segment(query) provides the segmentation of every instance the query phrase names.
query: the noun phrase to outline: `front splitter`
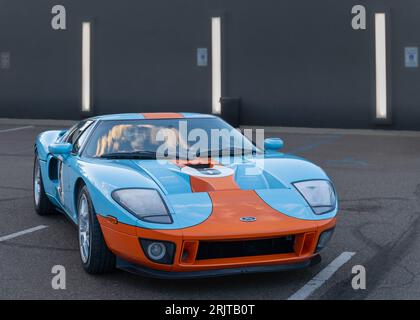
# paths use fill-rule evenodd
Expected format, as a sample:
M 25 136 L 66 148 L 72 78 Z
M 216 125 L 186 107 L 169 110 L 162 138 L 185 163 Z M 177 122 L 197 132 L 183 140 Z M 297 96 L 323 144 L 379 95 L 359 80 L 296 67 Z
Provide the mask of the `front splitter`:
M 319 254 L 301 263 L 269 265 L 265 266 L 253 266 L 234 268 L 219 269 L 182 272 L 178 272 L 157 270 L 134 264 L 117 257 L 117 268 L 135 274 L 160 279 L 187 279 L 206 278 L 228 276 L 258 273 L 266 273 L 273 272 L 288 271 L 306 268 L 317 264 L 321 262 L 321 257 Z

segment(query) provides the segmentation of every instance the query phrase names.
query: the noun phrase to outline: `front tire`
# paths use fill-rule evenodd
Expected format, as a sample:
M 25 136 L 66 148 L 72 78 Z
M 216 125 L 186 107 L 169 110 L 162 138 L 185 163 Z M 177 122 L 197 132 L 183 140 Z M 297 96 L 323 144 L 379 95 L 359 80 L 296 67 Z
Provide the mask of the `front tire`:
M 105 242 L 98 219 L 97 219 L 89 193 L 86 186 L 82 186 L 79 192 L 77 205 L 78 215 L 78 228 L 80 255 L 83 267 L 86 272 L 90 274 L 101 274 L 110 272 L 115 269 L 115 256 L 108 248 Z
M 48 198 L 45 192 L 41 171 L 40 162 L 37 152 L 35 154 L 33 173 L 33 197 L 35 210 L 38 214 L 42 216 L 49 215 L 55 213 L 54 207 Z

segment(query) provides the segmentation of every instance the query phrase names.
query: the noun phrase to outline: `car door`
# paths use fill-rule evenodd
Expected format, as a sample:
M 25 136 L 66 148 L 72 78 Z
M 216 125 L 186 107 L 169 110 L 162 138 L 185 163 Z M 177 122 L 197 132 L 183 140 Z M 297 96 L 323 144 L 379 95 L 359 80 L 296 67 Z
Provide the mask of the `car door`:
M 89 120 L 80 122 L 73 132 L 72 132 L 65 138 L 65 142 L 71 143 L 73 147 L 71 154 L 67 157 L 60 159 L 58 166 L 58 184 L 57 189 L 60 201 L 67 213 L 71 215 L 71 219 L 76 217 L 73 190 L 74 183 L 78 176 L 78 162 L 80 149 L 86 140 L 94 121 Z
M 47 160 L 47 168 L 48 180 L 46 177 L 44 180 L 44 186 L 46 193 L 56 200 L 61 206 L 63 202 L 62 191 L 62 181 L 60 178 L 62 171 L 62 157 L 49 154 Z M 65 142 L 70 139 L 70 138 L 75 131 L 81 125 L 78 123 L 69 129 L 63 135 L 59 135 L 55 142 L 60 143 Z

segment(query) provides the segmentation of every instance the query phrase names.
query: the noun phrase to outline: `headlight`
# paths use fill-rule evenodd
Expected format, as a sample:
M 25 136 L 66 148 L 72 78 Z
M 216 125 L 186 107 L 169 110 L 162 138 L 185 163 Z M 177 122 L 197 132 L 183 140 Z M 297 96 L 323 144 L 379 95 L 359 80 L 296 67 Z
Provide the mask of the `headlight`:
M 115 201 L 128 211 L 140 219 L 148 222 L 166 224 L 172 223 L 172 219 L 164 202 L 160 195 L 156 190 L 150 189 L 121 189 L 113 192 L 112 197 Z
M 324 214 L 333 210 L 336 208 L 336 197 L 334 189 L 329 181 L 323 180 L 314 180 L 310 181 L 305 181 L 294 183 L 295 188 L 299 191 L 311 207 L 315 214 Z

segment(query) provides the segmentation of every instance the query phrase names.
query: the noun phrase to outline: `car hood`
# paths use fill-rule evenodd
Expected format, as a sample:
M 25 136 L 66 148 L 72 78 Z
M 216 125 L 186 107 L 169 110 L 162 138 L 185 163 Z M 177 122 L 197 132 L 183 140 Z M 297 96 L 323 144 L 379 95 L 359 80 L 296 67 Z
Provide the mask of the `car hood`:
M 224 208 L 235 207 L 239 201 L 244 202 L 250 202 L 250 194 L 254 194 L 270 208 L 289 216 L 300 219 L 311 220 L 324 219 L 328 216 L 316 216 L 305 200 L 292 184 L 293 182 L 311 179 L 325 179 L 329 180 L 324 171 L 312 163 L 300 158 L 282 155 L 278 157 L 267 158 L 249 157 L 229 157 L 213 159 L 198 159 L 193 161 L 173 160 L 147 161 L 133 161 L 131 165 L 146 173 L 160 187 L 173 210 L 184 223 L 191 221 L 191 217 L 199 215 L 201 220 L 222 210 L 215 210 L 216 206 L 223 206 Z M 273 210 L 262 210 L 256 206 L 245 211 L 250 215 L 260 215 L 260 219 L 271 221 L 271 213 L 265 216 L 264 211 L 267 213 Z M 215 198 L 219 199 L 222 194 L 231 196 L 225 197 L 216 205 Z M 218 221 L 229 219 L 226 213 L 219 217 Z M 239 210 L 230 210 L 233 213 Z
M 328 179 L 325 173 L 317 166 L 303 159 L 294 157 L 265 158 L 228 157 L 208 160 L 203 158 L 189 161 L 183 160 L 133 160 L 125 164 L 134 170 L 138 170 L 152 179 L 166 195 L 229 190 L 239 190 L 280 189 L 291 188 L 293 182 L 311 179 Z

